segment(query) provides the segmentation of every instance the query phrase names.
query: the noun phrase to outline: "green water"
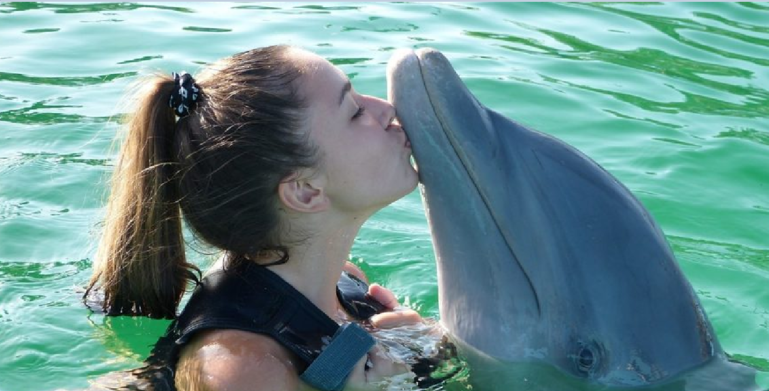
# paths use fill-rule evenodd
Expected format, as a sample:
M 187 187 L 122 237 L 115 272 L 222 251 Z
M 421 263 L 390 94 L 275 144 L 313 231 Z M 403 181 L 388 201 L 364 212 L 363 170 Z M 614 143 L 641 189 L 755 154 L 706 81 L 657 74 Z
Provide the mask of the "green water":
M 83 389 L 97 375 L 138 365 L 168 322 L 143 319 L 111 318 L 89 313 L 79 301 L 98 238 L 107 181 L 116 155 L 109 147 L 118 127 L 119 99 L 135 76 L 154 71 L 192 71 L 218 58 L 257 46 L 288 42 L 322 54 L 347 72 L 360 92 L 385 97 L 385 63 L 395 48 L 431 46 L 443 50 L 480 101 L 504 114 L 575 145 L 615 175 L 637 195 L 662 226 L 684 270 L 702 300 L 726 352 L 760 369 L 758 384 L 769 388 L 769 85 L 769 4 L 383 4 L 210 4 L 202 3 L 132 4 L 126 3 L 86 4 L 0 3 L 0 391 Z M 437 317 L 437 287 L 431 242 L 419 195 L 415 192 L 384 210 L 365 225 L 353 249 L 353 257 L 374 279 L 394 290 L 403 301 L 426 316 Z M 198 265 L 208 264 L 206 256 L 192 254 Z

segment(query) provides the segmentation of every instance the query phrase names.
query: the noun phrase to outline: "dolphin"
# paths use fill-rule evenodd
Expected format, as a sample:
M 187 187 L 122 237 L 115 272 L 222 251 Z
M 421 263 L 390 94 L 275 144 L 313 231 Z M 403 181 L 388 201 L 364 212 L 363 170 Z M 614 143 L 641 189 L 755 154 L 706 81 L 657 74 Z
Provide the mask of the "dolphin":
M 623 184 L 577 149 L 549 135 L 529 129 L 484 106 L 466 87 L 443 54 L 435 49 L 424 48 L 417 51 L 403 50 L 394 53 L 387 67 L 388 99 L 394 104 L 399 119 L 410 140 L 433 242 L 438 275 L 440 322 L 470 365 L 470 382 L 482 390 L 618 390 L 631 389 L 719 391 L 757 390 L 754 369 L 729 361 L 698 298 L 679 267 L 665 237 L 651 215 Z

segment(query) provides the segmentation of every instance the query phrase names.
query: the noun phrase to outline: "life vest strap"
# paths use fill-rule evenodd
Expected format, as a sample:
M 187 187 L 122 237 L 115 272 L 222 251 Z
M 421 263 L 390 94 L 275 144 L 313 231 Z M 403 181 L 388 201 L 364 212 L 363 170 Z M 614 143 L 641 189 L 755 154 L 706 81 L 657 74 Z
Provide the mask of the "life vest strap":
M 350 373 L 357 363 L 375 344 L 375 339 L 356 323 L 348 323 L 339 327 L 329 344 L 324 348 L 322 352 L 300 376 L 301 380 L 318 389 L 332 391 L 342 390 Z

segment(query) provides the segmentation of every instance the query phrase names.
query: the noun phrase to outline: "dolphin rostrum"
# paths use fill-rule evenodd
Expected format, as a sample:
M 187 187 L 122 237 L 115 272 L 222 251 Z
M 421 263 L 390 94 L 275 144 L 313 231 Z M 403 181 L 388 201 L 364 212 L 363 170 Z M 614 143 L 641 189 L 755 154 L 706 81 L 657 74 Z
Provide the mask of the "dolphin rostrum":
M 681 271 L 662 232 L 643 205 L 618 180 L 578 150 L 557 139 L 525 127 L 483 106 L 462 82 L 446 58 L 435 49 L 401 50 L 390 59 L 387 73 L 389 97 L 412 144 L 421 183 L 421 190 L 433 239 L 438 275 L 441 323 L 461 349 L 471 366 L 470 379 L 481 390 L 580 390 L 633 389 L 719 391 L 757 390 L 753 369 L 729 362 L 693 289 Z

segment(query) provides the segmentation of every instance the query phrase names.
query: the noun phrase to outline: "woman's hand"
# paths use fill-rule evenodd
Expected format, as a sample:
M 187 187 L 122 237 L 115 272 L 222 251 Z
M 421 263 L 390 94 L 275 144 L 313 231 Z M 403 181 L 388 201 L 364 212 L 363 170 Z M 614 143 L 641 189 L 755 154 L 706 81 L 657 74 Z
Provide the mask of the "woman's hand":
M 388 311 L 372 316 L 369 320 L 372 326 L 379 328 L 387 329 L 407 325 L 421 323 L 423 318 L 415 311 L 407 308 L 399 308 L 400 304 L 392 291 L 378 284 L 374 283 L 369 285 L 368 294 L 388 309 Z M 343 270 L 354 275 L 364 281 L 368 283 L 368 280 L 364 272 L 357 266 L 347 260 Z
M 409 377 L 413 377 L 409 366 L 403 362 L 392 358 L 383 348 L 378 345 L 369 351 L 368 355 L 360 360 L 352 371 L 345 387 L 345 391 L 361 391 L 378 390 L 382 388 L 382 381 L 395 376 L 407 374 Z M 373 327 L 386 329 L 408 325 L 422 323 L 422 318 L 416 311 L 402 307 L 393 292 L 378 284 L 369 284 L 368 295 L 386 307 L 387 311 L 372 316 L 369 321 Z M 363 271 L 354 264 L 347 262 L 343 270 L 354 275 L 364 281 L 368 283 L 368 279 Z
M 406 325 L 421 323 L 423 318 L 414 310 L 406 308 L 398 308 L 400 304 L 392 291 L 375 283 L 369 285 L 368 294 L 390 310 L 377 314 L 369 318 L 371 325 L 378 328 L 393 328 Z

